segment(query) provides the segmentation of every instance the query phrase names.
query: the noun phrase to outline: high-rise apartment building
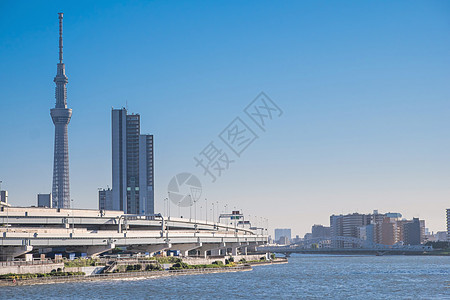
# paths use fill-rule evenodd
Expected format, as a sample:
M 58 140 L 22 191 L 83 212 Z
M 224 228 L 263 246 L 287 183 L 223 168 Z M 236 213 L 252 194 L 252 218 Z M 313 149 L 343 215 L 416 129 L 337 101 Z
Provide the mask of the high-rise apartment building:
M 417 245 L 421 244 L 421 229 L 420 222 L 418 218 L 413 218 L 413 220 L 403 224 L 403 240 L 404 244 L 409 245 Z
M 425 220 L 419 220 L 420 226 L 420 243 L 422 244 L 426 242 L 427 232 L 427 228 L 425 226 Z
M 423 243 L 425 234 L 425 221 L 414 217 L 413 220 L 399 220 L 402 215 L 398 213 L 391 213 L 381 214 L 375 209 L 372 214 L 362 214 L 356 213 L 344 215 L 334 215 L 330 216 L 330 223 L 332 242 L 332 248 L 349 248 L 358 247 L 358 245 L 348 242 L 340 241 L 332 238 L 340 236 L 358 238 L 365 241 L 367 246 L 377 244 L 392 245 L 401 242 L 405 244 L 416 245 Z
M 153 179 L 154 171 L 154 166 L 153 135 L 140 135 L 139 140 L 139 189 L 140 193 L 139 198 L 139 206 L 145 209 L 145 212 L 152 214 L 154 213 L 154 177 Z
M 386 245 L 394 245 L 397 241 L 397 222 L 389 217 L 386 217 L 381 224 L 381 239 L 380 243 Z
M 127 114 L 126 108 L 112 110 L 112 206 L 113 210 L 122 210 L 126 213 L 131 214 L 154 214 L 154 184 L 153 135 L 140 135 L 140 114 Z
M 412 221 L 404 219 L 403 219 L 401 220 L 397 220 L 396 223 L 397 226 L 396 227 L 397 230 L 396 235 L 396 240 L 400 242 L 403 242 L 404 240 L 404 225 Z
M 343 236 L 343 226 L 342 228 L 343 215 L 331 215 L 330 218 L 330 227 L 331 237 Z M 343 248 L 343 242 L 341 241 L 336 240 L 332 240 L 331 247 L 334 248 Z
M 334 215 L 330 216 L 330 221 L 331 237 L 346 237 L 359 238 L 364 240 L 368 243 L 380 243 L 382 238 L 382 225 L 385 215 L 380 213 L 376 210 L 374 210 L 373 214 L 364 214 L 356 213 L 344 215 Z M 332 240 L 332 248 L 350 248 L 359 247 L 356 244 L 337 240 Z
M 450 208 L 448 209 L 446 209 L 446 213 L 447 227 L 447 240 L 450 241 Z
M 370 221 L 370 219 L 368 215 L 356 213 L 345 215 L 344 214 L 342 221 L 342 236 L 347 237 L 353 237 L 357 238 L 358 236 L 358 227 L 369 225 Z M 345 248 L 353 248 L 357 246 L 352 243 L 346 242 L 345 242 L 343 244 L 344 249 Z

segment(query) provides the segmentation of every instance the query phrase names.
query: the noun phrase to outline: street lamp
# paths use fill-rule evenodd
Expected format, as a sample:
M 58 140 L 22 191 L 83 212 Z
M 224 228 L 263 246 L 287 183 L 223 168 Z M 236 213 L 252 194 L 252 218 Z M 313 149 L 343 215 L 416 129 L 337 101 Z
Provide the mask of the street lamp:
M 74 204 L 74 200 L 72 199 L 71 198 L 72 214 L 72 235 L 74 232 L 74 206 L 73 208 Z
M 166 198 L 164 199 L 165 203 L 164 201 L 165 205 L 165 212 L 163 212 L 167 215 L 165 216 L 169 216 L 170 214 L 170 199 L 168 198 Z
M 206 211 L 205 210 L 206 216 L 205 214 L 206 217 L 206 224 L 208 220 L 208 211 L 207 202 L 207 198 L 205 198 L 206 206 L 205 205 Z
M 189 221 L 191 222 L 192 216 L 192 199 L 191 195 L 188 195 L 190 199 L 189 206 L 190 213 L 189 217 Z
M 219 203 L 217 200 L 216 203 L 217 216 L 216 220 L 220 219 L 219 218 Z
M 168 201 L 168 217 L 170 220 L 170 192 L 168 192 L 168 199 L 167 197 Z
M 166 215 L 166 204 L 167 206 L 166 202 L 166 198 L 163 199 L 164 203 L 163 201 L 164 205 L 163 210 L 163 214 Z
M 194 200 L 194 216 L 196 223 L 197 221 L 197 217 L 196 210 L 197 212 L 196 206 L 197 208 L 197 200 Z

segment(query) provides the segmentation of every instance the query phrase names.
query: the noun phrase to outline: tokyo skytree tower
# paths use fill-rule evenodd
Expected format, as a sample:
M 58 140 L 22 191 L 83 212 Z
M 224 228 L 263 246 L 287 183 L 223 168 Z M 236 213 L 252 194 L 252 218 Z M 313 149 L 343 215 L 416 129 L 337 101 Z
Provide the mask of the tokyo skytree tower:
M 67 95 L 66 84 L 68 83 L 68 79 L 65 73 L 65 66 L 63 62 L 63 39 L 62 35 L 63 31 L 63 13 L 59 13 L 59 62 L 57 65 L 57 74 L 54 80 L 56 86 L 55 91 L 56 105 L 50 112 L 55 128 L 54 156 L 52 196 L 52 206 L 55 208 L 70 208 L 69 168 L 68 141 L 68 126 L 72 113 L 72 109 L 67 108 Z

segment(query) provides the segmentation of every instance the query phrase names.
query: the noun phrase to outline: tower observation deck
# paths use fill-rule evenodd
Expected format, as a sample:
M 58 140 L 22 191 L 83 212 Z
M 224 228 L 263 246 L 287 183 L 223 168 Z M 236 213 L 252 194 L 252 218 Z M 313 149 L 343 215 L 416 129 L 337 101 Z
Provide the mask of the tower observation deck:
M 63 31 L 63 13 L 59 13 L 59 62 L 57 65 L 57 74 L 54 79 L 56 85 L 55 92 L 56 103 L 54 107 L 50 112 L 55 128 L 54 156 L 53 175 L 53 183 L 52 187 L 53 199 L 53 207 L 58 208 L 70 208 L 70 203 L 69 169 L 68 140 L 68 126 L 73 111 L 67 107 L 67 93 L 66 84 L 68 83 L 68 79 L 65 73 L 65 66 L 63 62 L 63 39 L 62 35 Z

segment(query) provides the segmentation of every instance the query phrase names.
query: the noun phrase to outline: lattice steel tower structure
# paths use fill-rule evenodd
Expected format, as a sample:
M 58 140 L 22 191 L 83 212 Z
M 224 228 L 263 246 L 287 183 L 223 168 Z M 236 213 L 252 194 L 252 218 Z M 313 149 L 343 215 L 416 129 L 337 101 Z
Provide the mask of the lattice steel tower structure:
M 52 196 L 54 208 L 70 208 L 69 166 L 68 145 L 68 126 L 72 113 L 72 109 L 67 108 L 67 95 L 66 84 L 68 83 L 68 79 L 65 73 L 65 66 L 63 62 L 63 39 L 62 35 L 63 31 L 63 13 L 59 13 L 59 62 L 57 65 L 57 74 L 54 79 L 56 86 L 55 91 L 56 105 L 50 112 L 55 128 L 54 157 Z

